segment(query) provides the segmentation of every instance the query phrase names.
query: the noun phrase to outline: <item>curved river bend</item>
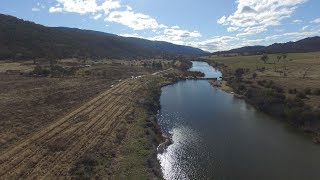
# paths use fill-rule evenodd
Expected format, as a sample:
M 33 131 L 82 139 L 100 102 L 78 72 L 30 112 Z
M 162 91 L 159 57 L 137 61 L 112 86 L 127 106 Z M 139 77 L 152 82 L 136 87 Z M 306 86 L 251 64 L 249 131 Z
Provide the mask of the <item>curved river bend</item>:
M 187 80 L 162 88 L 161 109 L 158 119 L 164 133 L 172 134 L 173 144 L 163 153 L 158 155 L 161 164 L 165 179 L 202 179 L 259 180 L 264 179 L 269 180 L 304 179 L 309 180 L 316 179 L 320 179 L 320 147 L 312 143 L 310 139 L 296 132 L 288 127 L 283 123 L 255 110 L 253 107 L 245 103 L 245 101 L 235 98 L 231 95 L 214 88 L 206 80 Z M 205 73 L 207 77 L 220 77 L 221 73 L 204 62 L 193 62 L 193 70 L 201 71 Z

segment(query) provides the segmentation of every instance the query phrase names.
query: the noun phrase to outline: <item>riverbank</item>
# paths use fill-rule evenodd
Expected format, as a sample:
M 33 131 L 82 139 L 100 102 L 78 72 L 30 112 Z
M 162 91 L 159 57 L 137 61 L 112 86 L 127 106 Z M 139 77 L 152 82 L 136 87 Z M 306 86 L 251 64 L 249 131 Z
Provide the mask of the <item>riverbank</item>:
M 214 87 L 218 88 L 223 91 L 227 93 L 229 93 L 233 95 L 238 98 L 245 98 L 242 95 L 235 93 L 234 89 L 230 86 L 229 86 L 227 81 L 223 80 L 209 80 L 209 83 Z
M 235 95 L 235 96 L 243 99 L 248 103 L 252 105 L 257 109 L 274 117 L 285 120 L 286 122 L 300 130 L 305 134 L 309 135 L 314 143 L 319 144 L 320 142 L 320 135 L 319 126 L 320 112 L 317 106 L 312 108 L 309 104 L 309 99 L 308 95 L 301 93 L 297 93 L 297 89 L 294 95 L 290 93 L 291 89 L 288 89 L 281 84 L 278 83 L 274 77 L 273 79 L 269 76 L 258 76 L 256 71 L 250 71 L 250 69 L 242 68 L 233 69 L 223 63 L 210 60 L 203 60 L 212 66 L 220 70 L 223 74 L 224 80 L 220 82 L 209 82 L 215 87 L 217 87 L 224 91 Z

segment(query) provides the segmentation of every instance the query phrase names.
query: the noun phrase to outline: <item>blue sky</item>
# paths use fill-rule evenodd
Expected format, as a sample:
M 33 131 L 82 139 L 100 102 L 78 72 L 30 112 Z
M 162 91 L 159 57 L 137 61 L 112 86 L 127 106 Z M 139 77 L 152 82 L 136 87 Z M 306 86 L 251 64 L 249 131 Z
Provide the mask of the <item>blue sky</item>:
M 153 40 L 167 41 L 173 43 L 197 47 L 211 52 L 221 50 L 226 50 L 238 47 L 250 45 L 268 45 L 277 42 L 282 42 L 293 41 L 312 36 L 320 35 L 320 0 L 197 0 L 199 1 L 191 0 L 0 0 L 0 13 L 7 14 L 48 26 L 60 26 L 71 27 L 101 31 L 126 36 L 138 37 Z

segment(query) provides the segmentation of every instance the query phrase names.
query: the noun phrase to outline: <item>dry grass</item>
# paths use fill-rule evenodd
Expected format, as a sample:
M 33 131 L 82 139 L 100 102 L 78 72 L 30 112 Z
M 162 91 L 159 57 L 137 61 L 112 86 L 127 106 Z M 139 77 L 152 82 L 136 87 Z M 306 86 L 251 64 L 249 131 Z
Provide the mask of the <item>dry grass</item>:
M 53 121 L 58 117 L 63 115 L 72 109 L 78 106 L 103 90 L 109 88 L 111 84 L 111 81 L 101 79 L 81 78 L 34 78 L 19 76 L 0 75 L 0 96 L 1 100 L 0 105 L 0 150 L 19 140 L 24 138 L 33 132 Z
M 143 127 L 144 117 L 135 116 L 135 102 L 144 95 L 142 88 L 149 79 L 128 79 L 119 83 L 112 88 L 105 91 L 91 100 L 77 108 L 67 115 L 60 118 L 53 119 L 40 127 L 32 131 L 29 136 L 24 137 L 23 140 L 13 143 L 8 147 L 2 149 L 0 159 L 0 177 L 5 179 L 18 178 L 22 178 L 39 179 L 37 178 L 79 177 L 83 178 L 88 177 L 111 177 L 115 175 L 121 174 L 119 168 L 124 171 L 123 167 L 136 167 L 134 173 L 125 175 L 128 177 L 148 177 L 148 173 L 144 157 L 130 157 L 133 159 L 119 164 L 117 159 L 121 159 L 129 152 L 118 151 L 126 146 L 126 151 L 132 152 L 131 148 L 142 148 L 143 153 L 150 154 L 149 148 L 143 150 L 144 147 L 140 145 L 128 146 L 121 142 L 133 143 L 138 137 L 144 138 L 144 143 L 148 143 L 147 139 L 143 136 Z M 142 134 L 131 134 L 138 131 Z M 140 118 L 139 123 L 133 123 Z M 130 132 L 130 136 L 126 135 Z M 138 145 L 141 142 L 137 141 Z
M 30 64 L 15 62 L 0 62 L 0 73 L 4 73 L 11 70 L 17 70 L 23 72 L 28 72 L 32 71 L 35 66 Z
M 24 75 L 11 75 L 4 73 L 0 73 L 0 147 L 0 151 L 19 140 L 24 138 L 33 132 L 44 126 L 85 102 L 97 94 L 110 88 L 112 84 L 118 83 L 118 80 L 140 75 L 153 73 L 154 70 L 141 67 L 134 67 L 122 65 L 102 64 L 100 65 L 95 65 L 89 68 L 83 68 L 79 70 L 75 76 L 71 77 L 58 78 L 32 77 L 28 77 Z M 9 63 L 10 62 L 2 63 L 2 71 L 12 70 L 12 68 L 23 64 L 30 69 L 34 67 L 31 62 Z M 66 63 L 76 63 L 78 61 L 69 61 Z M 60 62 L 60 65 L 67 65 Z
M 150 76 L 138 79 L 133 79 L 129 77 L 153 73 L 155 70 L 138 66 L 131 66 L 111 63 L 112 64 L 95 64 L 90 67 L 81 69 L 72 77 L 57 78 L 31 77 L 20 75 L 10 75 L 2 73 L 0 75 L 0 179 L 5 179 L 74 178 L 110 178 L 118 176 L 132 167 L 132 173 L 126 174 L 126 178 L 137 177 L 143 178 L 153 177 L 152 167 L 148 167 L 146 162 L 152 152 L 150 148 L 145 149 L 144 145 L 150 146 L 151 142 L 144 133 L 144 123 L 148 115 L 143 108 L 137 105 L 138 100 L 146 95 L 146 83 L 156 76 Z M 72 60 L 58 63 L 64 66 L 78 66 L 76 62 Z M 141 156 L 140 152 L 144 152 L 146 156 Z M 122 161 L 129 158 L 131 161 Z

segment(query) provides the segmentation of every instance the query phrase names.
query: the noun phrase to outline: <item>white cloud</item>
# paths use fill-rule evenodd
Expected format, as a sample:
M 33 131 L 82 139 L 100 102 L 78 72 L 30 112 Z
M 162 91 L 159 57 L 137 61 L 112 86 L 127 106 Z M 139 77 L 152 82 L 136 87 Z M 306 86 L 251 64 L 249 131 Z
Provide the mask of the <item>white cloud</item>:
M 293 40 L 298 40 L 303 39 L 308 37 L 319 36 L 320 34 L 320 29 L 315 29 L 311 31 L 295 32 L 291 32 L 280 34 L 269 36 L 265 37 L 264 40 L 267 41 L 274 41 L 281 38 L 287 38 Z
M 266 31 L 268 27 L 280 25 L 282 20 L 291 16 L 299 4 L 306 2 L 308 0 L 236 0 L 237 5 L 237 9 L 232 15 L 228 16 L 224 16 L 218 19 L 217 23 L 225 26 L 229 26 L 229 31 L 235 28 L 243 28 L 243 32 L 238 35 L 241 36 L 248 36 L 257 34 Z M 250 27 L 252 29 L 246 29 Z
M 183 38 L 192 38 L 201 37 L 201 34 L 197 31 L 191 31 L 183 30 L 175 28 L 168 28 L 164 30 L 164 35 L 171 36 L 173 36 Z
M 200 32 L 196 31 L 190 31 L 181 29 L 176 27 L 177 28 L 167 28 L 162 31 L 164 32 L 159 32 L 157 36 L 149 37 L 145 38 L 147 39 L 155 41 L 163 41 L 170 42 L 175 44 L 184 45 L 188 45 L 188 41 L 189 42 L 196 39 L 195 38 L 201 37 L 202 36 Z
M 170 28 L 175 29 L 180 29 L 180 27 L 178 26 L 173 26 Z
M 316 18 L 318 19 L 314 19 L 313 21 L 310 22 L 313 23 L 320 23 L 320 18 Z
M 173 26 L 176 28 L 167 28 L 162 30 L 164 31 L 156 31 L 157 36 L 150 36 L 148 37 L 137 34 L 139 33 L 119 34 L 120 36 L 129 37 L 133 37 L 146 39 L 154 41 L 163 41 L 172 43 L 180 45 L 187 45 L 197 47 L 196 45 L 198 44 L 194 43 L 190 43 L 192 42 L 197 39 L 194 39 L 202 36 L 201 35 L 198 31 L 189 31 L 181 29 L 179 28 L 181 27 Z
M 233 32 L 238 30 L 240 28 L 238 27 L 228 27 L 227 30 L 229 32 Z
M 170 31 L 173 29 L 166 29 L 161 32 L 160 35 L 148 37 L 145 37 L 136 33 L 130 33 L 122 34 L 118 34 L 119 36 L 130 37 L 141 38 L 150 40 L 155 41 L 163 41 L 181 45 L 195 45 L 189 43 L 189 40 L 193 40 L 194 37 L 197 37 L 202 35 L 196 31 L 192 32 L 191 32 L 184 30 Z
M 101 18 L 102 16 L 102 14 L 98 14 L 94 16 L 93 19 L 97 20 Z
M 45 9 L 46 6 L 40 3 L 41 2 L 36 2 L 38 3 L 36 4 L 39 9 L 42 8 L 40 9 Z
M 225 24 L 227 20 L 227 18 L 228 17 L 224 16 L 222 17 L 219 19 L 218 19 L 217 23 L 220 24 Z
M 49 10 L 50 13 L 55 13 L 64 11 L 63 10 L 63 9 L 59 7 L 50 7 Z
M 143 13 L 135 12 L 131 6 L 125 5 L 121 5 L 119 0 L 56 0 L 58 3 L 48 9 L 51 13 L 62 12 L 66 12 L 82 14 L 92 14 L 91 18 L 97 20 L 104 16 L 104 21 L 117 23 L 129 27 L 135 31 L 140 30 L 149 30 L 156 35 L 152 37 L 146 37 L 146 39 L 152 40 L 172 42 L 178 44 L 185 44 L 186 41 L 194 40 L 202 36 L 200 32 L 196 31 L 190 31 L 182 29 L 176 25 L 171 27 L 160 23 L 152 17 Z M 123 34 L 118 35 L 129 37 L 134 37 L 143 38 L 142 36 L 136 33 L 127 33 Z
M 126 8 L 128 11 L 132 11 L 134 9 L 132 7 L 127 5 Z
M 112 11 L 105 19 L 105 21 L 114 22 L 127 26 L 135 30 L 153 29 L 162 28 L 166 28 L 166 26 L 162 24 L 160 24 L 153 18 L 147 15 L 140 13 L 136 13 L 132 11 Z
M 305 29 L 309 28 L 309 26 L 305 26 L 301 29 L 303 30 L 307 30 Z
M 40 9 L 36 7 L 34 7 L 31 9 L 33 12 L 37 12 L 41 10 Z
M 264 39 L 252 39 L 248 40 L 244 40 L 243 42 L 249 45 L 251 45 L 263 42 L 266 40 Z
M 254 27 L 248 27 L 244 29 L 242 33 L 237 34 L 237 37 L 242 37 L 249 36 L 261 33 L 267 31 L 267 29 L 263 26 L 258 26 Z
M 108 14 L 110 11 L 111 10 L 117 9 L 121 7 L 120 2 L 117 0 L 105 0 L 105 2 L 101 5 L 97 7 L 97 11 L 102 10 L 106 13 L 104 14 Z
M 208 51 L 212 52 L 217 51 L 236 48 L 242 46 L 236 42 L 240 39 L 239 38 L 230 36 L 217 36 L 204 41 L 192 42 L 188 42 L 184 45 L 189 45 L 195 47 Z
M 40 10 L 45 8 L 45 5 L 44 5 L 39 2 L 37 2 L 35 8 L 34 6 L 31 10 L 34 12 L 42 11 Z
M 296 20 L 291 21 L 296 24 L 298 24 L 302 23 L 302 20 L 300 20 L 296 19 Z
M 275 29 L 275 32 L 284 32 L 286 30 L 284 29 L 280 28 L 282 29 Z
M 128 34 L 119 34 L 119 36 L 128 37 L 141 38 L 145 38 L 136 33 L 131 34 L 127 33 Z
M 99 4 L 97 3 L 97 0 L 56 0 L 57 4 L 53 7 L 49 7 L 49 12 L 53 13 L 56 12 L 66 12 L 83 14 L 90 13 L 95 13 L 100 11 L 104 11 L 105 14 L 108 14 L 110 10 L 120 8 L 120 4 L 118 0 L 104 0 L 104 2 Z M 98 2 L 102 2 L 100 1 L 98 1 Z

